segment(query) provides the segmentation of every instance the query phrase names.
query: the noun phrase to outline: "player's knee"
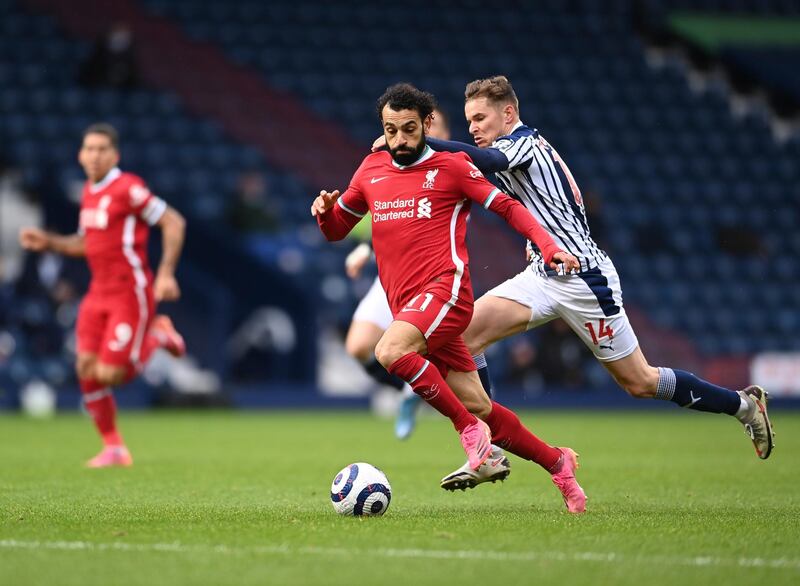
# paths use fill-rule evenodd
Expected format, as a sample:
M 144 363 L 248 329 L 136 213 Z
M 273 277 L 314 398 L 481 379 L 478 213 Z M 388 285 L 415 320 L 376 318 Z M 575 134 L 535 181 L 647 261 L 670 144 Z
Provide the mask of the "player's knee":
M 471 355 L 479 354 L 482 352 L 484 347 L 475 336 L 464 336 L 464 341 L 467 348 Z
M 125 369 L 101 364 L 97 364 L 95 371 L 95 379 L 101 384 L 105 386 L 116 386 L 122 383 L 125 377 Z
M 392 344 L 379 342 L 375 349 L 374 354 L 376 359 L 384 368 L 388 370 L 394 362 L 404 355 L 398 351 L 397 346 Z
M 481 334 L 477 329 L 472 330 L 468 329 L 463 335 L 463 340 L 469 351 L 473 356 L 482 353 L 486 348 L 490 342 L 486 336 Z
M 376 358 L 381 365 L 388 370 L 393 363 L 413 350 L 408 345 L 390 337 L 383 336 L 376 346 L 374 352 Z
M 360 362 L 363 363 L 370 361 L 374 353 L 374 349 L 369 345 L 360 340 L 353 340 L 347 339 L 345 343 L 345 348 L 348 354 Z
M 92 378 L 94 375 L 94 369 L 96 362 L 95 356 L 89 356 L 79 355 L 76 361 L 75 366 L 76 374 L 79 380 L 86 380 Z

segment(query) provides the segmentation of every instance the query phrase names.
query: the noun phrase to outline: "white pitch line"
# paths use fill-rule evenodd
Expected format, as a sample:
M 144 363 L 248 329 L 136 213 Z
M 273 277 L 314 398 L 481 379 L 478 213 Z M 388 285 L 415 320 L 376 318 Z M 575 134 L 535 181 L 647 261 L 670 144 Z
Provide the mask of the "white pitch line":
M 800 558 L 728 558 L 712 556 L 691 556 L 687 557 L 671 556 L 628 555 L 611 552 L 569 552 L 537 551 L 515 552 L 472 550 L 442 550 L 383 548 L 369 549 L 307 546 L 295 547 L 287 545 L 255 546 L 236 546 L 223 544 L 141 543 L 73 541 L 25 541 L 6 539 L 0 541 L 0 549 L 76 551 L 100 551 L 215 554 L 243 556 L 248 555 L 296 555 L 364 558 L 365 554 L 372 557 L 434 559 L 480 561 L 516 561 L 520 562 L 555 561 L 602 563 L 638 563 L 649 565 L 704 567 L 731 567 L 800 570 Z

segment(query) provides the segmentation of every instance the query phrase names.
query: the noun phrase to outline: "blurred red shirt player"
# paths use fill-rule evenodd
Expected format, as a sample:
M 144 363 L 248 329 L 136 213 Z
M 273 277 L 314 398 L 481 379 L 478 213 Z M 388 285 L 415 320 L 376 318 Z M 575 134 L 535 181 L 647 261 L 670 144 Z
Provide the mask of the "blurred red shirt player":
M 88 179 L 82 193 L 79 228 L 76 234 L 63 236 L 35 228 L 24 228 L 20 234 L 21 245 L 32 252 L 49 251 L 71 256 L 86 257 L 91 273 L 90 289 L 81 303 L 77 323 L 77 354 L 76 369 L 84 402 L 103 440 L 104 449 L 86 464 L 90 467 L 131 466 L 132 458 L 116 426 L 116 407 L 111 387 L 128 382 L 138 374 L 154 350 L 160 346 L 176 357 L 185 353 L 184 342 L 166 315 L 155 315 L 155 303 L 179 299 L 180 290 L 174 274 L 184 241 L 185 221 L 179 213 L 149 191 L 142 178 L 118 169 L 119 158 L 118 134 L 112 126 L 100 123 L 92 125 L 85 131 L 78 159 Z M 151 225 L 162 230 L 163 255 L 154 279 L 147 257 L 147 244 Z

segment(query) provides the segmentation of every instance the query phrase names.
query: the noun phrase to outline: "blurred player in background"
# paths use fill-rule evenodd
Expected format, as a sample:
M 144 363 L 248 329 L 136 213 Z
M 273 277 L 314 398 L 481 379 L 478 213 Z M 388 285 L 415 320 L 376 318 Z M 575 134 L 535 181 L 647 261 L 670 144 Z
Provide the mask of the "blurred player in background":
M 473 360 L 461 337 L 472 316 L 473 298 L 466 244 L 467 219 L 473 200 L 504 218 L 512 227 L 539 245 L 545 264 L 554 269 L 563 263 L 566 273 L 579 267 L 576 257 L 561 250 L 521 205 L 489 183 L 464 154 L 436 153 L 426 145 L 425 129 L 430 127 L 434 98 L 405 83 L 389 87 L 377 104 L 388 150 L 367 155 L 344 193 L 321 191 L 311 207 L 327 240 L 340 240 L 370 211 L 373 217 L 373 243 L 380 276 L 394 319 L 376 346 L 375 355 L 387 371 L 405 380 L 425 401 L 453 422 L 468 458 L 470 469 L 477 470 L 492 456 L 492 440 L 521 457 L 536 462 L 549 471 L 570 512 L 584 512 L 586 497 L 576 480 L 577 456 L 570 448 L 553 448 L 527 430 L 515 414 L 484 394 Z
M 70 235 L 59 235 L 36 228 L 23 228 L 20 233 L 21 246 L 34 252 L 50 251 L 69 256 L 86 257 L 91 273 L 90 287 L 81 304 L 77 321 L 77 356 L 76 369 L 84 402 L 105 445 L 98 455 L 87 462 L 88 467 L 129 466 L 134 462 L 116 425 L 116 409 L 112 387 L 127 383 L 138 374 L 154 350 L 160 346 L 176 357 L 185 353 L 184 342 L 166 315 L 154 315 L 155 303 L 179 299 L 180 290 L 174 274 L 184 241 L 185 221 L 179 213 L 149 191 L 142 179 L 117 168 L 120 158 L 118 132 L 108 124 L 92 124 L 85 132 L 78 159 L 88 179 L 83 189 L 78 233 Z M 147 244 L 151 225 L 162 230 L 162 257 L 154 280 L 147 256 Z
M 759 458 L 768 459 L 773 447 L 773 432 L 767 413 L 767 393 L 756 385 L 737 391 L 719 387 L 682 370 L 650 366 L 644 356 L 623 308 L 620 281 L 613 263 L 591 238 L 581 193 L 569 169 L 553 147 L 541 135 L 521 122 L 517 97 L 510 83 L 504 76 L 472 81 L 465 89 L 465 114 L 477 147 L 458 142 L 429 140 L 435 150 L 467 153 L 482 172 L 494 172 L 501 183 L 549 233 L 559 246 L 579 259 L 581 269 L 575 274 L 552 270 L 536 247 L 529 248 L 530 265 L 526 270 L 489 291 L 477 301 L 471 323 L 464 333 L 464 339 L 473 356 L 487 392 L 491 389 L 488 369 L 483 352 L 492 343 L 559 318 L 564 319 L 621 387 L 634 397 L 667 400 L 690 409 L 734 416 L 743 424 Z M 475 471 L 466 465 L 442 480 L 442 487 L 450 490 L 474 486 L 490 478 L 491 471 L 485 468 Z
M 374 353 L 376 345 L 394 318 L 379 278 L 376 276 L 370 288 L 356 308 L 348 331 L 345 344 L 347 352 L 361 363 L 365 369 L 377 382 L 394 388 L 403 394 L 395 426 L 395 434 L 400 439 L 409 438 L 415 426 L 417 410 L 422 401 L 409 385 L 397 377 L 389 374 L 377 360 Z M 366 242 L 361 242 L 347 257 L 345 262 L 346 272 L 351 279 L 356 279 L 372 256 L 372 247 Z M 437 107 L 433 110 L 430 128 L 426 132 L 426 136 L 446 140 L 450 139 L 449 123 L 443 111 Z M 355 228 L 354 232 L 365 225 L 368 239 L 371 234 L 371 214 L 367 214 Z

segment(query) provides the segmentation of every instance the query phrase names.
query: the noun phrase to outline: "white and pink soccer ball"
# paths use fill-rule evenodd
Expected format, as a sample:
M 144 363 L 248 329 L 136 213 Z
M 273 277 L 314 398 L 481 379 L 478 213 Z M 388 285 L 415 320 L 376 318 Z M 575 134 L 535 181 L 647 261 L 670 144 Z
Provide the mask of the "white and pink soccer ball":
M 349 516 L 378 516 L 384 514 L 388 508 L 391 501 L 391 487 L 385 474 L 377 468 L 367 463 L 360 462 L 348 465 L 335 476 L 331 488 L 331 503 L 338 514 Z

